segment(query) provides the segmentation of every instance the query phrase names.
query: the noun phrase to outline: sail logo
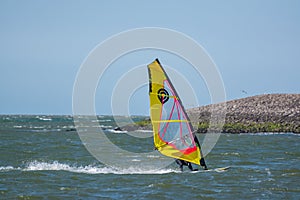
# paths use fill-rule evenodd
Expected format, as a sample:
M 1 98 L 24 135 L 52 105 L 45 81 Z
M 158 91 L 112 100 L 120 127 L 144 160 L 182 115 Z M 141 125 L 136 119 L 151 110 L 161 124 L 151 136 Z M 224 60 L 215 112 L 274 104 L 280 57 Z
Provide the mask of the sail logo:
M 166 89 L 162 88 L 158 90 L 157 95 L 158 98 L 162 104 L 166 103 L 169 99 L 169 94 Z

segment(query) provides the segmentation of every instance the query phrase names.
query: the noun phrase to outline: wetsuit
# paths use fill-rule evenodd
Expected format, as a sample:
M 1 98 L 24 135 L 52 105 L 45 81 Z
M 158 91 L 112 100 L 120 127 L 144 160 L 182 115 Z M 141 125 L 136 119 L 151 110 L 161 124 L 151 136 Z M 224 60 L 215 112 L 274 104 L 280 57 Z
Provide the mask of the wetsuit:
M 183 171 L 183 166 L 188 166 L 188 168 L 192 171 L 196 171 L 199 169 L 193 169 L 193 168 L 190 162 L 184 161 L 185 160 L 176 159 L 175 161 L 179 166 L 181 171 Z

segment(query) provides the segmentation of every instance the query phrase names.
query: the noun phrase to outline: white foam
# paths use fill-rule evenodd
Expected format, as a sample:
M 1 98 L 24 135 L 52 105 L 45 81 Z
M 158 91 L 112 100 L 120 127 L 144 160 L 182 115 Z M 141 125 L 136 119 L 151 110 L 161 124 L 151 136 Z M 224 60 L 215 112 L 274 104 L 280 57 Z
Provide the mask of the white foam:
M 111 122 L 113 120 L 109 119 L 104 119 L 106 120 L 98 120 L 98 122 Z
M 50 118 L 45 117 L 41 116 L 43 117 L 37 116 L 36 118 L 42 121 L 52 121 L 52 119 Z
M 239 156 L 241 155 L 237 152 L 224 152 L 226 153 L 221 153 L 221 155 L 230 155 Z
M 7 171 L 15 170 L 15 168 L 11 166 L 0 166 L 0 172 Z
M 127 133 L 127 131 L 116 130 L 112 129 L 107 129 L 109 130 L 105 130 L 112 133 Z
M 81 166 L 71 165 L 64 163 L 59 163 L 58 161 L 48 162 L 34 161 L 30 162 L 22 168 L 21 167 L 5 166 L 0 166 L 0 172 L 4 172 L 13 170 L 28 171 L 66 171 L 75 173 L 96 174 L 158 174 L 177 173 L 178 171 L 171 169 L 148 169 L 136 168 L 132 167 L 123 169 L 117 169 L 109 167 L 103 166 L 97 166 L 93 165 Z
M 136 132 L 147 133 L 152 133 L 154 131 L 150 130 L 136 130 Z
M 132 162 L 140 162 L 142 160 L 136 159 L 132 159 Z
M 161 156 L 157 155 L 148 155 L 145 157 L 152 158 L 159 158 Z
M 108 125 L 100 125 L 100 128 L 109 129 L 107 128 L 112 128 L 112 126 Z

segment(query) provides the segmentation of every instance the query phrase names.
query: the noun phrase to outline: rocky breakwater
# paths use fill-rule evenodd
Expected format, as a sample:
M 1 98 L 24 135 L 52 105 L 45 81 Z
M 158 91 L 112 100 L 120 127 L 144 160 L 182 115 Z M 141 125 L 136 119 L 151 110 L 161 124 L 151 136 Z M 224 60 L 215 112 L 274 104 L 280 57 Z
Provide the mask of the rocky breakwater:
M 222 103 L 199 107 L 190 109 L 187 111 L 195 128 L 201 133 L 206 133 L 209 127 L 211 119 L 211 113 L 219 113 L 226 103 L 225 119 L 225 123 L 222 128 L 222 132 L 227 133 L 245 133 L 249 132 L 253 133 L 260 132 L 287 132 L 300 133 L 300 94 L 265 94 L 229 101 Z

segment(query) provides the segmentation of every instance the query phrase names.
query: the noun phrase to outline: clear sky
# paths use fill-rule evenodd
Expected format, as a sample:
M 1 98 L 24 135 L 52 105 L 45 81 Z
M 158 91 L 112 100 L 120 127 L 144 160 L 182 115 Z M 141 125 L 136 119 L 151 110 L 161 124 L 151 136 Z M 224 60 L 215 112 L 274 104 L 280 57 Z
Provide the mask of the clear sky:
M 205 48 L 218 67 L 223 79 L 228 100 L 265 93 L 300 93 L 300 1 L 294 0 L 279 1 L 271 0 L 185 1 L 135 1 L 129 0 L 125 1 L 59 0 L 46 1 L 34 0 L 21 1 L 17 0 L 0 0 L 0 23 L 1 27 L 0 36 L 0 114 L 72 114 L 72 91 L 77 72 L 84 59 L 95 46 L 109 37 L 120 32 L 135 28 L 150 27 L 159 27 L 171 29 L 184 33 L 192 38 Z M 145 108 L 133 108 L 133 113 L 148 114 Z M 109 108 L 103 108 L 98 114 L 110 114 Z M 200 103 L 209 104 L 208 100 Z M 150 60 L 145 60 L 142 64 L 146 63 Z

